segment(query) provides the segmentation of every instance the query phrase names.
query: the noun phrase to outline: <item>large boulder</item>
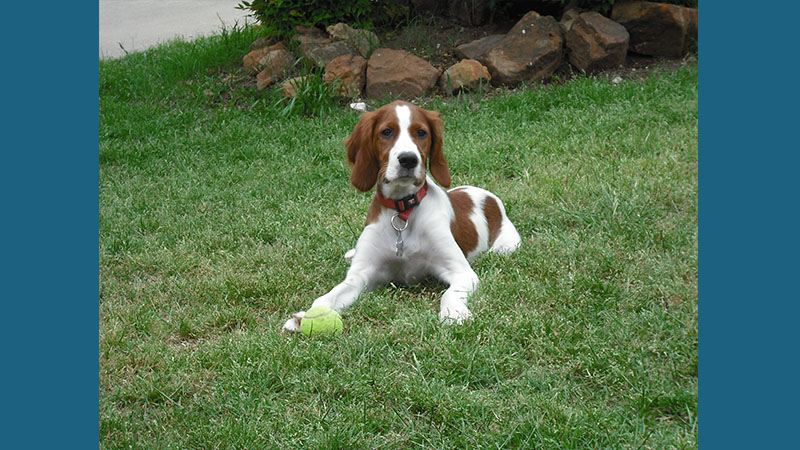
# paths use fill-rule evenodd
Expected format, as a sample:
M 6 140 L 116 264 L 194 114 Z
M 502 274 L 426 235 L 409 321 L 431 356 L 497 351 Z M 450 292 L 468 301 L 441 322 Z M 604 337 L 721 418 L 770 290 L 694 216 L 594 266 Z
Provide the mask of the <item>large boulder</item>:
M 363 92 L 366 81 L 366 73 L 367 61 L 363 57 L 356 55 L 343 55 L 334 59 L 326 65 L 324 80 L 328 86 L 335 82 L 339 82 L 338 94 L 347 97 L 357 97 Z
M 478 58 L 482 63 L 486 65 L 492 77 L 492 83 L 497 86 L 501 85 L 516 86 L 523 82 L 532 82 L 544 79 L 552 74 L 562 62 L 564 37 L 561 27 L 552 16 L 541 16 L 534 11 L 525 14 L 506 35 L 482 56 Z
M 626 56 L 630 39 L 629 34 L 623 26 L 595 12 L 586 12 L 580 14 L 566 34 L 566 45 L 569 50 L 569 60 L 572 65 L 585 72 L 589 73 L 617 67 L 624 63 Z
M 356 49 L 361 56 L 365 58 L 369 57 L 371 51 L 379 46 L 379 37 L 373 32 L 368 30 L 358 29 L 354 29 L 344 23 L 338 23 L 325 28 L 333 41 L 343 41 Z
M 499 34 L 491 35 L 457 46 L 455 52 L 457 56 L 463 59 L 473 59 L 478 60 L 490 49 L 505 37 L 505 35 Z
M 293 59 L 286 49 L 277 49 L 267 53 L 258 63 L 262 69 L 257 75 L 257 88 L 261 90 L 280 79 L 288 72 L 292 65 Z
M 482 84 L 487 84 L 491 79 L 488 69 L 477 61 L 472 59 L 462 59 L 460 62 L 453 65 L 444 72 L 439 79 L 439 86 L 443 93 L 452 94 L 462 90 L 473 90 L 477 88 Z
M 653 56 L 680 57 L 695 45 L 697 38 L 697 9 L 668 4 L 638 1 L 613 4 L 611 18 L 625 27 L 630 35 L 630 50 L 636 53 Z
M 387 95 L 408 99 L 424 95 L 433 89 L 441 73 L 425 60 L 401 50 L 394 50 L 380 47 L 373 52 L 367 64 L 367 70 L 366 93 L 368 97 L 377 98 Z

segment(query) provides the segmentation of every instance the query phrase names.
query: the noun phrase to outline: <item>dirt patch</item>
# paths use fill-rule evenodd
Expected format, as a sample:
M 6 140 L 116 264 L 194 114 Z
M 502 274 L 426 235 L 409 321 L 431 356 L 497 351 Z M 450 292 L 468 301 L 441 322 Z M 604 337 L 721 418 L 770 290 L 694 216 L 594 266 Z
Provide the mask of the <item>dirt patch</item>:
M 457 46 L 494 34 L 505 34 L 513 27 L 514 23 L 495 23 L 477 27 L 464 26 L 450 20 L 442 18 L 425 22 L 416 23 L 399 30 L 380 30 L 378 34 L 381 42 L 379 46 L 399 50 L 405 50 L 412 54 L 424 58 L 434 66 L 443 70 L 460 61 L 454 52 Z

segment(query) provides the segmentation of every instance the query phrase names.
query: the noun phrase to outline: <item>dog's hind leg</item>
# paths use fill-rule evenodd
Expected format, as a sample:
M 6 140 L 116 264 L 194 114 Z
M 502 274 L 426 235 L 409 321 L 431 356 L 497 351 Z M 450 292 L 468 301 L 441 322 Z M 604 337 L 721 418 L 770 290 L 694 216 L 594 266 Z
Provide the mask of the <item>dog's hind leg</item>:
M 508 218 L 504 216 L 500 231 L 489 251 L 500 254 L 505 255 L 511 254 L 520 246 L 521 238 L 518 232 L 512 222 Z

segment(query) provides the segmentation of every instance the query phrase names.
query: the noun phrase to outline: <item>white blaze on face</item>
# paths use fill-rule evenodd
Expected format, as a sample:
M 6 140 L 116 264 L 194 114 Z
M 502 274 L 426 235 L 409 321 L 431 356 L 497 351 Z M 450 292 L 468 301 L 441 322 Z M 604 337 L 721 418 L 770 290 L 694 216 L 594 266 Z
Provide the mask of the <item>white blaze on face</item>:
M 398 137 L 390 151 L 387 165 L 386 178 L 391 182 L 401 176 L 410 176 L 414 178 L 407 180 L 409 184 L 415 180 L 421 178 L 422 162 L 421 155 L 409 132 L 409 128 L 411 124 L 411 109 L 406 105 L 398 105 L 395 109 L 399 127 Z M 399 162 L 398 156 L 407 152 L 411 152 L 418 158 L 418 164 L 410 171 L 402 167 Z

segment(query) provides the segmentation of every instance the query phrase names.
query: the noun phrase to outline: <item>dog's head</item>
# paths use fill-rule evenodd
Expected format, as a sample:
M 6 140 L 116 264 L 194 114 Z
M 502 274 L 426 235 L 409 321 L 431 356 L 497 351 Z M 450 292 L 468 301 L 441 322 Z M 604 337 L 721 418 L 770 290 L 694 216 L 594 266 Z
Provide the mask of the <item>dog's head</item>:
M 361 191 L 369 191 L 378 181 L 384 194 L 395 192 L 400 193 L 413 192 L 425 183 L 427 166 L 432 176 L 441 186 L 448 188 L 451 183 L 449 169 L 442 150 L 442 122 L 437 112 L 422 109 L 409 103 L 398 101 L 384 106 L 373 112 L 364 113 L 352 133 L 345 141 L 349 161 L 352 166 L 351 183 Z

